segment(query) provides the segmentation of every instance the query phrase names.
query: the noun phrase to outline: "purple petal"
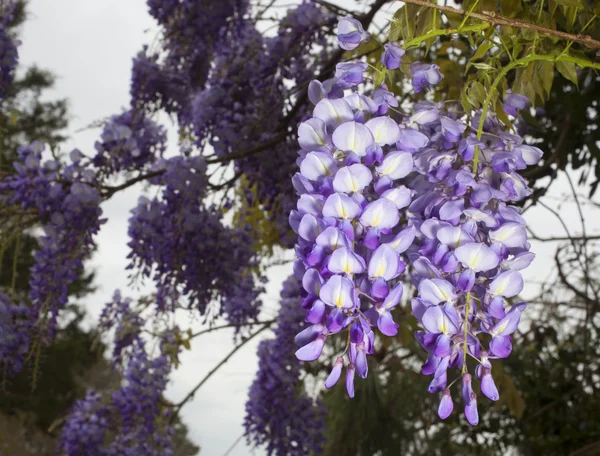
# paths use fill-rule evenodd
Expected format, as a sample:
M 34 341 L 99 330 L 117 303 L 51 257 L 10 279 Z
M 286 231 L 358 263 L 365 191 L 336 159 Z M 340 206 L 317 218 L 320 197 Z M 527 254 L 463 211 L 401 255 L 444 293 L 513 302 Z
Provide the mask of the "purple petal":
M 521 252 L 512 258 L 508 260 L 503 261 L 501 265 L 504 268 L 514 270 L 521 270 L 527 268 L 535 258 L 535 254 L 531 252 Z
M 445 221 L 449 220 L 453 220 L 459 218 L 464 208 L 464 200 L 460 199 L 455 200 L 450 200 L 443 204 L 439 211 L 440 219 Z
M 326 305 L 320 300 L 318 299 L 313 302 L 311 309 L 307 312 L 306 321 L 313 324 L 317 324 L 321 323 L 325 315 L 326 311 Z
M 438 416 L 443 420 L 447 418 L 451 414 L 453 410 L 453 403 L 450 391 L 446 389 L 442 392 L 442 397 L 438 409 Z
M 361 23 L 357 19 L 349 17 L 344 17 L 338 23 L 337 35 L 340 47 L 345 50 L 354 50 L 359 46 L 361 42 L 366 42 L 370 39 L 370 35 L 364 29 Z
M 325 387 L 329 389 L 337 383 L 341 375 L 342 369 L 344 362 L 342 357 L 338 357 L 325 383 Z
M 488 271 L 498 266 L 500 259 L 496 253 L 489 247 L 485 244 L 481 243 L 468 243 L 459 247 L 455 251 L 456 258 L 465 266 L 476 272 Z
M 394 322 L 392 316 L 390 312 L 386 310 L 380 312 L 377 322 L 377 325 L 382 334 L 392 337 L 397 335 L 399 325 Z
M 346 376 L 346 386 L 347 392 L 350 398 L 354 398 L 354 383 L 355 365 L 352 363 L 350 363 L 347 369 Z
M 318 324 L 307 327 L 295 336 L 294 341 L 295 344 L 301 347 L 315 340 L 322 333 L 324 328 L 323 325 Z
M 439 366 L 440 362 L 440 358 L 439 358 L 432 354 L 429 354 L 426 360 L 421 369 L 421 373 L 424 375 L 430 375 L 436 372 L 438 366 Z
M 481 391 L 485 396 L 494 401 L 497 401 L 499 398 L 499 394 L 496 386 L 492 376 L 489 369 L 485 369 L 481 381 Z
M 317 270 L 313 268 L 309 268 L 305 273 L 302 279 L 302 284 L 305 291 L 310 294 L 315 295 L 319 295 L 321 287 L 325 281 L 323 279 Z
M 410 128 L 406 128 L 400 130 L 400 137 L 397 143 L 397 147 L 401 150 L 405 150 L 411 152 L 419 150 L 425 147 L 429 144 L 429 138 L 424 134 L 414 129 Z
M 381 308 L 384 309 L 389 310 L 394 307 L 399 303 L 403 293 L 403 287 L 402 283 L 398 283 L 391 291 L 387 296 L 384 301 Z
M 466 405 L 464 410 L 466 419 L 470 424 L 474 426 L 478 424 L 479 420 L 476 395 L 475 393 L 471 393 L 471 398 L 468 404 Z
M 356 360 L 356 371 L 361 378 L 366 378 L 368 374 L 368 364 L 365 351 L 359 349 L 357 353 Z
M 299 360 L 304 361 L 313 361 L 319 358 L 322 352 L 324 346 L 325 340 L 325 336 L 319 336 L 317 339 L 304 346 L 296 351 L 296 356 Z
M 444 244 L 455 248 L 465 244 L 473 241 L 473 238 L 464 231 L 459 227 L 450 226 L 446 226 L 439 229 L 436 234 L 437 239 Z
M 401 63 L 402 57 L 405 53 L 405 50 L 396 43 L 392 42 L 384 45 L 384 52 L 382 53 L 381 60 L 386 69 L 391 70 L 395 70 L 399 68 Z
M 506 358 L 511 354 L 512 348 L 511 336 L 507 335 L 499 335 L 492 338 L 489 347 L 492 354 L 499 358 Z
M 450 355 L 452 350 L 451 347 L 451 339 L 448 335 L 444 334 L 439 334 L 434 350 L 434 355 L 441 358 L 446 357 Z
M 336 67 L 335 78 L 337 79 L 337 83 L 341 88 L 346 89 L 351 88 L 363 82 L 363 73 L 369 66 L 365 63 L 359 61 L 357 62 L 342 62 L 337 64 Z

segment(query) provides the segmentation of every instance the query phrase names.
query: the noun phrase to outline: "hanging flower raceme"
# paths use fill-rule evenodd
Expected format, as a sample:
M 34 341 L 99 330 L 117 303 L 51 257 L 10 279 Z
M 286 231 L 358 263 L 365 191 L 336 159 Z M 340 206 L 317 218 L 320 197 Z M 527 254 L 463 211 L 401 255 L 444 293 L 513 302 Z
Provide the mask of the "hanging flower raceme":
M 258 445 L 267 444 L 267 455 L 284 456 L 305 456 L 322 453 L 325 441 L 326 417 L 327 410 L 320 401 L 316 402 L 302 390 L 301 369 L 295 359 L 293 346 L 288 344 L 303 325 L 304 313 L 300 306 L 301 285 L 293 275 L 284 282 L 281 294 L 281 307 L 278 316 L 274 339 L 263 340 L 258 348 L 259 370 L 249 392 L 244 423 L 248 440 Z
M 477 396 L 471 385 L 473 377 L 480 381 L 482 394 L 493 400 L 498 400 L 490 359 L 507 357 L 511 350 L 511 334 L 515 332 L 525 303 L 513 302 L 524 286 L 520 271 L 532 261 L 524 222 L 515 204 L 532 193 L 518 172 L 538 162 L 543 152 L 524 143 L 523 138 L 509 133 L 493 114 L 482 120 L 480 113 L 474 113 L 471 121 L 454 106 L 426 101 L 415 103 L 414 112 L 397 122 L 387 111 L 399 104 L 383 84 L 367 96 L 359 90 L 365 65 L 359 62 L 338 64 L 336 78 L 326 85 L 313 81 L 308 94 L 316 104 L 312 117 L 299 126 L 300 172 L 292 180 L 300 197 L 289 221 L 299 236 L 295 272 L 302 279 L 306 295 L 303 303 L 310 326 L 297 336 L 298 358 L 307 361 L 318 359 L 329 336 L 343 331 L 348 333 L 348 345 L 343 355 L 338 358 L 325 386 L 330 387 L 340 378 L 347 356 L 346 387 L 352 397 L 354 373 L 367 376 L 367 355 L 373 353 L 375 324 L 384 335 L 396 335 L 397 328 L 390 311 L 400 300 L 403 286 L 397 281 L 407 262 L 411 264 L 411 279 L 417 290 L 411 309 L 423 328 L 415 335 L 429 355 L 421 371 L 434 377 L 428 390 L 443 394 L 438 415 L 445 419 L 453 409 L 450 386 L 460 378 L 467 419 L 472 424 L 478 423 Z M 415 62 L 411 66 L 413 88 L 417 94 L 443 80 L 438 66 Z M 388 44 L 381 59 L 388 71 L 399 67 L 404 51 L 396 44 Z M 528 105 L 523 97 L 509 94 L 504 103 L 510 116 Z M 459 376 L 453 382 L 448 381 L 449 368 L 459 368 Z M 476 361 L 476 368 L 470 373 L 468 356 Z M 475 133 L 482 121 L 481 135 Z
M 412 201 L 412 191 L 402 184 L 413 168 L 412 154 L 402 144 L 416 149 L 419 139 L 404 134 L 396 121 L 386 114 L 389 105 L 398 106 L 397 101 L 385 86 L 378 87 L 369 97 L 357 89 L 363 84 L 364 62 L 338 63 L 335 80 L 322 84 L 314 80 L 309 89 L 309 97 L 316 103 L 311 118 L 300 124 L 298 133 L 301 150 L 298 162 L 301 171 L 293 177 L 293 182 L 299 196 L 297 207 L 290 215 L 290 224 L 298 235 L 296 273 L 301 278 L 305 294 L 303 305 L 307 312 L 306 321 L 312 324 L 296 336 L 296 342 L 300 347 L 296 353 L 298 358 L 305 361 L 315 360 L 320 356 L 328 338 L 340 332 L 348 333 L 345 353 L 339 356 L 326 383 L 327 388 L 333 386 L 341 375 L 343 366 L 347 361 L 346 384 L 348 395 L 354 396 L 354 373 L 365 379 L 368 372 L 367 355 L 374 353 L 375 325 L 386 336 L 395 336 L 398 327 L 390 311 L 399 304 L 403 291 L 399 278 L 406 268 L 401 256 L 411 244 L 415 235 L 415 228 L 400 230 L 401 213 Z
M 490 359 L 507 357 L 511 351 L 511 334 L 516 331 L 525 303 L 512 301 L 523 289 L 523 279 L 519 271 L 529 265 L 534 256 L 529 250 L 524 220 L 514 204 L 532 193 L 518 171 L 537 163 L 543 154 L 539 149 L 525 144 L 522 138 L 507 133 L 504 126 L 493 116 L 486 117 L 481 138 L 474 133 L 463 134 L 470 127 L 465 120 L 454 118 L 440 107 L 429 103 L 422 103 L 416 106 L 412 119 L 429 119 L 414 126 L 430 139 L 427 147 L 415 153 L 415 171 L 419 174 L 416 199 L 409 207 L 410 223 L 416 230 L 417 240 L 410 253 L 413 268 L 412 281 L 418 289 L 418 296 L 412 300 L 413 313 L 424 328 L 415 335 L 429 355 L 421 371 L 434 376 L 429 388 L 430 393 L 443 392 L 438 415 L 446 419 L 453 407 L 449 388 L 456 380 L 448 383 L 448 369 L 459 368 L 466 418 L 472 424 L 478 423 L 477 396 L 471 385 L 473 378 L 479 380 L 482 394 L 494 401 L 500 398 L 492 376 Z M 471 128 L 476 131 L 482 118 L 476 113 Z M 477 368 L 470 374 L 468 358 L 473 358 Z
M 5 97 L 8 90 L 13 81 L 16 67 L 18 62 L 18 53 L 17 46 L 21 43 L 12 37 L 9 30 L 10 23 L 12 23 L 14 11 L 17 5 L 16 0 L 0 0 L 0 101 Z

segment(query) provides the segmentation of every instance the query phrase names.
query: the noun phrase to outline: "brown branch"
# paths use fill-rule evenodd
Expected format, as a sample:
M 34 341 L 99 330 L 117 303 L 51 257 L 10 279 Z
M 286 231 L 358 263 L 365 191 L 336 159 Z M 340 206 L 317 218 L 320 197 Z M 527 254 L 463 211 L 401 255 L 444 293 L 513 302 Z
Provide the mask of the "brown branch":
M 155 177 L 159 176 L 165 173 L 165 169 L 161 169 L 145 173 L 147 174 L 142 174 L 120 185 L 116 186 L 103 186 L 102 188 L 104 191 L 104 196 L 110 197 L 119 191 L 126 189 L 142 181 Z
M 193 398 L 195 394 L 218 369 L 224 365 L 235 353 L 251 340 L 262 332 L 269 328 L 271 326 L 272 322 L 264 325 L 263 327 L 252 334 L 246 339 L 235 347 L 230 353 L 210 371 L 206 375 L 184 398 L 183 400 L 176 404 L 174 404 L 175 409 L 171 417 L 171 421 L 178 414 L 180 410 L 187 402 Z
M 249 326 L 264 325 L 271 325 L 277 320 L 273 319 L 272 320 L 264 321 L 251 322 L 243 324 L 226 324 L 212 327 L 192 334 L 190 339 L 216 330 L 235 327 Z
M 584 236 L 562 236 L 543 238 L 539 237 L 530 231 L 531 235 L 531 239 L 542 242 L 549 242 L 572 241 L 584 241 L 582 242 L 595 241 L 600 240 L 600 235 Z
M 426 0 L 402 0 L 404 3 L 417 5 L 430 8 L 434 8 L 449 14 L 455 14 L 461 16 L 467 16 L 484 21 L 493 26 L 499 25 L 503 25 L 535 31 L 543 35 L 552 36 L 582 44 L 592 49 L 600 49 L 600 41 L 594 39 L 588 35 L 573 34 L 551 29 L 524 21 L 518 19 L 514 19 L 502 16 L 492 11 L 489 12 L 485 11 L 481 13 L 473 12 L 469 13 L 466 11 L 447 6 L 431 3 Z
M 243 152 L 236 153 L 232 153 L 222 157 L 208 158 L 206 161 L 207 164 L 211 164 L 227 162 L 233 160 L 244 158 L 255 154 L 263 151 L 278 144 L 285 139 L 287 135 L 286 133 L 283 133 L 270 140 L 260 144 Z

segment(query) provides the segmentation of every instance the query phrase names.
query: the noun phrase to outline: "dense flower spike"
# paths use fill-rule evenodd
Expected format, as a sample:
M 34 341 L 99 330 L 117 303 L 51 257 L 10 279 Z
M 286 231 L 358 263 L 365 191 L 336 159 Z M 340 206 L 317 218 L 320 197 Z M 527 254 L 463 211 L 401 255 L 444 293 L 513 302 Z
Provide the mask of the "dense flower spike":
M 13 19 L 14 10 L 16 6 L 16 0 L 0 0 L 0 101 L 4 98 L 14 78 L 15 69 L 18 62 L 18 54 L 17 47 L 20 43 L 11 36 L 8 27 Z
M 29 318 L 30 310 L 24 305 L 18 305 L 13 303 L 8 296 L 0 291 L 0 369 L 8 375 L 14 374 L 20 371 L 24 360 L 29 353 L 30 341 L 31 320 Z
M 217 315 L 224 313 L 231 323 L 243 323 L 256 318 L 260 309 L 259 295 L 263 290 L 258 277 L 254 278 L 257 259 L 252 251 L 249 233 L 236 228 L 226 227 L 222 221 L 222 215 L 215 207 L 206 207 L 203 202 L 207 182 L 205 160 L 201 157 L 175 157 L 168 160 L 159 161 L 156 166 L 167 171 L 159 177 L 154 178 L 151 182 L 163 186 L 162 195 L 151 200 L 142 196 L 130 219 L 130 269 L 138 270 L 146 277 L 152 277 L 158 289 L 159 302 L 165 302 L 164 294 L 188 297 L 189 308 L 198 308 L 203 315 L 208 311 L 207 306 L 215 299 L 221 306 L 215 310 Z
M 295 359 L 293 346 L 289 343 L 302 326 L 304 314 L 300 306 L 301 298 L 301 287 L 297 279 L 292 276 L 284 282 L 281 294 L 281 305 L 274 339 L 265 340 L 260 343 L 258 352 L 259 360 L 259 370 L 249 392 L 244 423 L 247 439 L 257 445 L 267 445 L 267 454 L 278 456 L 299 456 L 321 454 L 325 440 L 325 422 L 326 410 L 321 402 L 316 403 L 301 390 L 300 367 Z
M 543 152 L 524 143 L 524 139 L 506 132 L 503 124 L 492 114 L 485 119 L 481 137 L 476 134 L 482 116 L 476 112 L 471 121 L 447 106 L 426 101 L 415 104 L 413 114 L 398 120 L 387 112 L 387 105 L 399 105 L 383 85 L 372 90 L 372 97 L 362 90 L 364 65 L 357 62 L 340 64 L 333 83 L 346 90 L 340 97 L 324 98 L 316 103 L 313 116 L 299 127 L 300 173 L 293 179 L 300 199 L 289 220 L 298 235 L 296 274 L 302 278 L 307 296 L 303 303 L 311 326 L 297 335 L 297 358 L 308 362 L 319 358 L 329 336 L 348 331 L 346 387 L 350 396 L 354 395 L 354 374 L 364 378 L 369 370 L 365 355 L 373 353 L 375 324 L 383 335 L 394 336 L 398 327 L 389 311 L 401 301 L 402 284 L 396 282 L 405 269 L 405 261 L 411 263 L 411 279 L 419 294 L 412 301 L 412 311 L 423 328 L 415 336 L 429 354 L 422 373 L 435 375 L 428 390 L 432 393 L 443 392 L 438 414 L 445 419 L 453 408 L 447 369 L 459 368 L 467 421 L 478 424 L 477 397 L 470 385 L 473 377 L 481 382 L 481 392 L 491 400 L 499 400 L 489 360 L 510 355 L 512 337 L 526 303 L 509 304 L 523 289 L 523 279 L 519 272 L 532 261 L 524 220 L 515 204 L 531 193 L 518 171 L 537 163 Z M 413 89 L 418 93 L 442 81 L 438 65 L 413 62 L 411 66 Z M 381 61 L 387 69 L 398 68 L 404 51 L 395 43 L 386 45 Z M 509 93 L 504 103 L 510 116 L 527 107 L 527 100 Z M 325 386 L 330 387 L 340 379 L 344 358 L 339 356 Z M 472 377 L 469 371 L 468 356 L 478 361 Z M 486 347 L 480 337 L 484 333 L 491 340 Z

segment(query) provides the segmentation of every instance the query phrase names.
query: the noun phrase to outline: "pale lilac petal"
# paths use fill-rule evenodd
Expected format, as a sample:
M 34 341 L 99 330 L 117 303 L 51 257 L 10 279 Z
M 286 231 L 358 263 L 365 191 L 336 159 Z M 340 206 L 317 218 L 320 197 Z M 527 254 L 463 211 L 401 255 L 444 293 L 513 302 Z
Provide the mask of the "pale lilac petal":
M 320 297 L 322 301 L 331 306 L 334 306 L 340 308 L 351 308 L 355 306 L 355 291 L 353 282 L 348 278 L 337 275 L 333 275 L 321 288 L 320 293 Z
M 344 97 L 344 99 L 352 109 L 359 111 L 363 111 L 367 112 L 374 113 L 378 110 L 377 104 L 370 98 L 364 95 L 362 95 L 354 91 L 353 93 Z
M 437 306 L 431 306 L 426 309 L 423 315 L 422 319 L 422 323 L 425 329 L 430 332 L 435 334 L 439 334 L 444 333 L 446 329 L 445 324 L 446 317 L 441 307 Z
M 353 165 L 340 168 L 335 175 L 333 182 L 333 187 L 336 192 L 347 193 L 353 193 L 361 191 L 372 182 L 372 173 L 367 167 L 361 164 L 353 164 Z
M 313 80 L 309 83 L 308 90 L 308 95 L 309 99 L 312 103 L 316 105 L 320 101 L 325 98 L 326 98 L 327 92 L 321 82 L 317 80 Z
M 460 199 L 455 200 L 450 200 L 443 204 L 439 211 L 440 219 L 445 221 L 450 220 L 458 219 L 461 215 L 464 208 L 464 200 Z
M 473 242 L 473 238 L 464 231 L 459 227 L 447 226 L 439 229 L 436 234 L 437 239 L 442 243 L 451 247 L 456 248 L 469 242 Z
M 527 241 L 527 233 L 525 227 L 517 223 L 512 222 L 501 225 L 497 230 L 490 231 L 489 236 L 492 241 L 496 242 L 500 242 L 509 248 L 521 247 L 524 246 Z
M 408 175 L 413 170 L 413 162 L 412 153 L 397 151 L 387 154 L 381 166 L 376 167 L 377 172 L 382 176 L 386 176 L 394 180 L 402 178 Z
M 502 273 L 495 277 L 488 287 L 489 293 L 494 296 L 502 296 L 508 298 L 518 295 L 522 290 L 524 286 L 523 278 L 519 272 L 510 270 Z
M 449 282 L 443 279 L 432 278 L 434 279 L 426 279 L 421 281 L 418 287 L 419 297 L 425 301 L 429 302 L 432 304 L 438 304 L 444 302 L 450 302 L 455 300 L 457 296 L 454 290 L 454 286 Z
M 373 279 L 378 277 L 382 277 L 386 280 L 390 280 L 396 277 L 400 266 L 400 259 L 398 254 L 394 249 L 385 244 L 378 247 L 374 252 L 369 263 L 368 273 L 370 278 Z
M 381 197 L 385 198 L 391 201 L 395 204 L 398 209 L 401 209 L 410 205 L 412 199 L 413 191 L 402 185 L 388 190 L 382 193 Z
M 333 144 L 339 149 L 345 152 L 352 152 L 359 156 L 364 156 L 374 145 L 374 139 L 370 130 L 365 125 L 352 121 L 344 123 L 337 127 L 333 133 L 332 138 Z
M 520 152 L 523 159 L 527 165 L 536 165 L 543 156 L 543 151 L 537 147 L 526 145 L 522 145 L 515 147 L 516 151 Z
M 429 138 L 424 134 L 414 129 L 410 128 L 401 129 L 400 133 L 400 137 L 397 143 L 398 149 L 409 151 L 416 151 L 423 148 L 429 144 Z
M 333 251 L 339 248 L 344 247 L 350 247 L 351 243 L 348 239 L 346 235 L 336 227 L 328 227 L 317 237 L 315 241 L 317 245 L 325 249 L 328 249 Z
M 312 181 L 316 181 L 325 176 L 333 176 L 337 168 L 337 165 L 331 154 L 327 152 L 309 152 L 300 164 L 300 169 L 303 176 Z
M 507 335 L 511 334 L 516 331 L 520 320 L 521 307 L 515 304 L 511 309 L 500 321 L 490 329 L 490 333 L 494 335 Z
M 305 214 L 302 218 L 299 225 L 298 229 L 298 233 L 300 237 L 308 241 L 313 242 L 322 231 L 326 228 L 326 224 L 320 219 L 315 218 L 312 214 Z
M 469 268 L 476 272 L 488 271 L 498 266 L 500 259 L 496 253 L 484 243 L 468 243 L 456 248 L 455 253 L 456 257 L 464 266 Z
M 305 150 L 310 151 L 314 151 L 326 146 L 329 144 L 330 140 L 326 130 L 326 126 L 324 122 L 317 118 L 311 118 L 300 125 L 298 129 L 298 138 L 300 147 Z
M 411 226 L 400 231 L 391 242 L 387 243 L 398 253 L 402 253 L 406 251 L 412 244 L 416 235 L 416 230 L 414 226 Z
M 391 70 L 395 70 L 399 68 L 402 60 L 402 56 L 407 52 L 397 43 L 394 42 L 390 43 L 386 43 L 384 46 L 384 52 L 382 53 L 381 60 L 386 69 Z
M 438 409 L 438 416 L 443 420 L 447 418 L 452 413 L 453 409 L 453 403 L 450 391 L 446 389 L 443 391 L 441 400 Z
M 413 298 L 411 301 L 411 309 L 413 314 L 417 320 L 422 320 L 423 315 L 425 312 L 432 304 L 429 303 L 417 297 L 418 298 Z
M 514 270 L 521 270 L 527 268 L 532 262 L 535 258 L 535 254 L 531 252 L 522 252 L 509 259 L 504 261 L 500 264 L 504 268 Z
M 348 104 L 344 99 L 331 99 L 325 98 L 317 103 L 313 111 L 313 116 L 323 121 L 328 127 L 333 128 L 346 122 L 352 121 L 354 117 L 351 107 Z
M 299 346 L 304 346 L 315 340 L 318 336 L 322 334 L 325 326 L 318 324 L 317 325 L 313 325 L 306 328 L 296 335 L 294 339 L 294 343 Z
M 323 216 L 328 217 L 332 217 L 340 219 L 352 219 L 358 216 L 361 211 L 361 207 L 353 198 L 341 193 L 334 193 L 328 197 L 323 208 Z
M 360 219 L 361 224 L 366 227 L 372 227 L 381 229 L 392 228 L 396 226 L 400 219 L 399 212 L 394 203 L 386 199 L 380 199 L 368 204 L 361 216 Z
M 304 290 L 308 293 L 313 295 L 318 296 L 321 288 L 324 282 L 323 278 L 315 268 L 309 268 L 304 274 L 302 279 L 302 283 Z
M 355 49 L 363 42 L 367 42 L 370 38 L 370 34 L 364 30 L 363 26 L 357 19 L 349 17 L 341 18 L 338 23 L 337 36 L 339 45 L 342 49 L 350 51 Z
M 365 126 L 370 130 L 374 138 L 375 143 L 381 146 L 386 145 L 393 145 L 399 140 L 400 134 L 400 129 L 397 123 L 388 116 L 374 118 L 366 122 Z
M 329 260 L 327 267 L 330 271 L 334 273 L 357 274 L 363 273 L 366 267 L 364 259 L 349 248 L 343 247 L 334 251 Z
M 313 361 L 319 358 L 322 352 L 324 346 L 325 340 L 325 336 L 319 336 L 316 340 L 302 347 L 295 352 L 296 356 L 299 360 L 304 361 Z
M 322 213 L 323 206 L 325 202 L 325 198 L 321 195 L 315 194 L 309 194 L 307 193 L 300 196 L 297 205 L 298 211 L 303 214 L 311 214 L 316 217 L 320 217 Z

